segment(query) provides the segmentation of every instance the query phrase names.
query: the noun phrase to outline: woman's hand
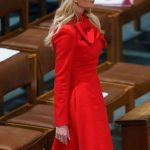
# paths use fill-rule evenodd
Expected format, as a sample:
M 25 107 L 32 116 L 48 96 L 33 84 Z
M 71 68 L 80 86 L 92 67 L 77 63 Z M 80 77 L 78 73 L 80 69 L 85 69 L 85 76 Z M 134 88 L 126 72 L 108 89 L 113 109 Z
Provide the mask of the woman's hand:
M 56 127 L 56 131 L 55 138 L 57 138 L 61 143 L 62 141 L 62 143 L 67 145 L 68 141 L 67 139 L 71 140 L 70 139 L 69 130 L 67 125 L 62 125 L 64 126 L 58 126 Z

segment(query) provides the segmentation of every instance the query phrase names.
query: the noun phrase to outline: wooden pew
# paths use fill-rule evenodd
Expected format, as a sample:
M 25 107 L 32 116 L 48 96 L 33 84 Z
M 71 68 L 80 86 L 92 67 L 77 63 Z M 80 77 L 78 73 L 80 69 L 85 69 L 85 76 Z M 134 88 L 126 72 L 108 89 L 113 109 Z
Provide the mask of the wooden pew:
M 122 142 L 122 146 L 123 150 L 150 150 L 150 101 L 149 101 L 132 110 L 126 114 L 120 119 L 115 122 L 121 125 L 122 133 L 122 137 L 123 141 Z
M 43 29 L 34 27 L 28 28 L 28 0 L 10 0 L 10 2 L 7 0 L 6 1 L 2 0 L 1 2 L 0 0 L 0 17 L 5 18 L 6 22 L 5 20 L 3 23 L 6 29 L 3 31 L 5 31 L 4 35 L 0 36 L 0 47 L 2 47 L 19 50 L 19 51 L 31 54 L 36 54 L 37 58 L 37 74 L 38 84 L 37 82 L 38 89 L 38 93 L 42 93 L 44 88 L 43 75 L 50 71 L 52 65 L 51 64 L 51 60 L 55 58 L 54 57 L 50 57 L 54 55 L 54 52 L 50 49 L 52 48 L 46 47 L 44 45 L 44 39 L 47 35 L 48 33 L 48 29 Z M 7 25 L 8 19 L 8 14 L 13 12 L 17 10 L 20 10 L 21 14 L 21 18 L 20 18 L 22 22 L 21 23 L 21 27 L 16 30 L 13 31 L 13 32 L 8 29 L 8 23 Z M 13 3 L 13 6 L 8 3 Z
M 123 60 L 122 55 L 122 48 L 123 50 L 122 43 L 122 26 L 131 21 L 136 20 L 135 27 L 136 29 L 140 29 L 140 17 L 145 14 L 150 12 L 150 1 L 148 0 L 134 0 L 134 4 L 130 7 L 111 7 L 103 6 L 96 4 L 93 9 L 93 11 L 97 16 L 101 13 L 104 13 L 110 15 L 112 14 L 114 16 L 109 18 L 111 19 L 109 19 L 112 25 L 111 31 L 112 33 L 112 41 L 110 46 L 111 48 L 111 52 L 112 52 L 109 56 L 109 61 L 114 62 L 122 61 Z
M 29 0 L 29 4 L 38 4 L 39 8 L 39 15 L 42 16 L 46 15 L 47 11 L 46 4 L 46 0 Z
M 19 143 L 22 150 L 23 150 L 23 146 L 31 144 L 31 146 L 35 145 L 35 148 L 31 148 L 26 150 L 37 150 L 50 149 L 54 137 L 53 114 L 53 105 L 46 105 L 36 104 L 36 79 L 35 81 L 36 73 L 36 68 L 34 67 L 36 64 L 35 55 L 28 56 L 28 55 L 21 52 L 1 62 L 0 67 L 0 118 L 0 122 L 5 122 L 8 126 L 8 124 L 14 125 L 16 123 L 9 124 L 9 122 L 10 121 L 3 120 L 1 119 L 6 117 L 7 119 L 9 116 L 9 119 L 14 118 L 21 113 L 24 117 L 24 113 L 28 117 L 23 118 L 22 125 L 19 126 L 19 122 L 14 126 L 18 127 L 23 127 L 37 130 L 40 129 L 40 131 L 44 132 L 44 136 L 40 134 L 41 137 L 43 142 L 41 143 L 34 141 L 33 140 L 23 144 L 24 143 Z M 26 102 L 25 104 L 15 109 L 11 110 L 11 112 L 7 112 L 6 114 L 3 113 L 4 103 L 4 96 L 10 92 L 18 88 L 24 88 L 26 91 L 26 99 L 25 97 Z M 0 150 L 3 143 L 1 143 L 1 138 L 2 140 L 3 136 L 7 137 L 5 133 L 0 132 Z M 13 141 L 8 141 L 10 142 L 5 143 L 6 148 L 9 144 L 11 147 L 14 143 L 14 147 L 16 142 L 13 143 Z M 10 149 L 19 150 L 19 148 L 8 148 Z M 28 138 L 25 132 L 24 136 Z M 30 64 L 35 62 L 35 65 Z M 27 118 L 27 121 L 23 122 L 25 118 L 25 121 Z M 14 134 L 14 137 L 18 136 Z M 39 135 L 36 139 L 38 140 Z M 44 118 L 46 117 L 47 119 Z M 17 129 L 16 132 L 18 131 Z
M 9 32 L 10 32 L 9 22 L 8 18 L 9 20 L 9 17 L 10 13 L 18 11 L 16 12 L 20 12 L 19 13 L 21 17 L 20 18 L 20 22 L 21 28 L 18 29 L 18 31 L 23 30 L 21 29 L 26 29 L 28 25 L 28 1 L 26 0 L 1 0 L 0 3 L 0 16 L 2 19 L 2 33 L 5 34 Z M 1 40 L 1 36 L 0 38 Z
M 134 102 L 135 100 L 133 96 L 133 86 L 126 85 L 106 82 L 101 82 L 100 85 L 101 83 L 102 92 L 107 94 L 109 95 L 104 96 L 105 106 L 106 104 L 107 110 L 107 114 L 110 122 L 113 121 L 113 115 L 114 111 L 123 106 L 125 106 L 125 111 L 127 112 L 133 109 L 134 107 Z M 54 89 L 51 90 L 43 94 L 37 98 L 37 102 L 40 103 L 53 104 L 54 102 Z

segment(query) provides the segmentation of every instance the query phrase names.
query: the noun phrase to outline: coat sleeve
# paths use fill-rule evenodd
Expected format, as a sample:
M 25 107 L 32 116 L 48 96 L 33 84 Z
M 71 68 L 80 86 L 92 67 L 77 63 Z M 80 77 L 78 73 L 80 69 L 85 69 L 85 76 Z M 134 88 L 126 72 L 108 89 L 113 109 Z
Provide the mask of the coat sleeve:
M 63 27 L 60 31 L 53 36 L 53 44 L 56 52 L 55 67 L 55 71 L 54 90 L 54 115 L 55 125 L 58 126 L 65 125 L 69 124 L 68 116 L 69 102 L 69 92 L 70 76 L 71 68 L 72 64 L 73 56 L 75 49 L 76 42 L 75 38 L 75 34 L 72 30 L 68 30 L 64 28 Z

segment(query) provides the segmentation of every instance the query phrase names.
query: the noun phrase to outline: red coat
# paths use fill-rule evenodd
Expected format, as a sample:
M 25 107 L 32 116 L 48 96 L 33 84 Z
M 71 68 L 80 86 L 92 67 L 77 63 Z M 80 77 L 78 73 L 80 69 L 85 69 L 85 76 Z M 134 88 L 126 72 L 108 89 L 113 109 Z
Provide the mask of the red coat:
M 52 150 L 113 150 L 112 141 L 110 133 L 109 126 L 107 118 L 106 109 L 103 98 L 99 80 L 96 67 L 98 63 L 99 56 L 102 49 L 105 45 L 105 41 L 100 31 L 84 16 L 82 16 L 82 20 L 77 22 L 73 20 L 63 26 L 53 37 L 53 41 L 54 47 L 56 51 L 55 76 L 54 89 L 54 94 L 55 126 L 68 125 L 71 139 L 67 146 L 61 143 L 56 139 L 54 141 Z

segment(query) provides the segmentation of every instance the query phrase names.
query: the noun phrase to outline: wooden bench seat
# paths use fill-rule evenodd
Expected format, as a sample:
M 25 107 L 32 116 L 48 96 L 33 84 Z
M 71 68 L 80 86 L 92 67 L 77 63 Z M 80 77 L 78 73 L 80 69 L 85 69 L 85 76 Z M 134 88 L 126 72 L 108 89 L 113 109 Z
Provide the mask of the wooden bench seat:
M 105 82 L 101 82 L 102 91 L 108 94 L 106 97 L 104 97 L 105 104 L 107 108 L 107 110 L 108 116 L 110 121 L 112 121 L 113 114 L 115 110 L 123 106 L 125 106 L 125 108 L 126 112 L 127 112 L 134 108 L 133 90 L 133 87 L 131 86 L 120 84 L 111 83 Z M 54 92 L 53 90 L 49 90 L 51 91 L 45 93 L 37 98 L 37 102 L 40 103 L 46 103 L 50 104 L 54 103 Z
M 122 137 L 123 141 L 122 142 L 122 146 L 123 150 L 149 150 L 150 148 L 150 101 L 144 103 L 140 106 L 132 110 L 126 114 L 120 119 L 115 122 L 121 125 L 122 133 Z

